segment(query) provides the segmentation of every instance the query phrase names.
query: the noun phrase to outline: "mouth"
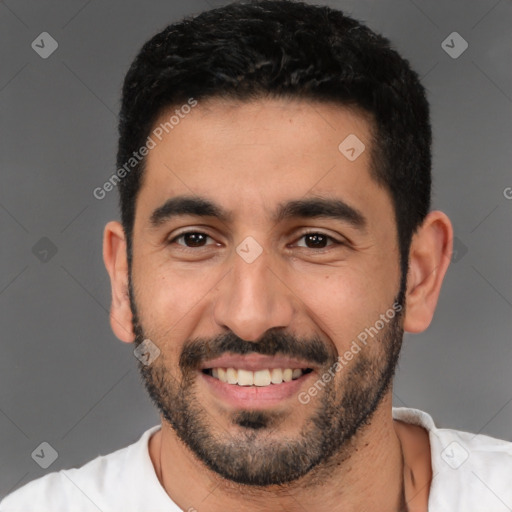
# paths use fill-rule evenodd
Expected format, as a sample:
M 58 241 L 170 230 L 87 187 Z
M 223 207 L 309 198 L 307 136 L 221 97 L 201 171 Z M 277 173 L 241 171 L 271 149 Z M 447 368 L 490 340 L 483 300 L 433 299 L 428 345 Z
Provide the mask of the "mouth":
M 310 373 L 314 370 L 310 368 L 271 368 L 254 371 L 243 369 L 232 368 L 215 367 L 202 369 L 202 373 L 229 385 L 261 387 L 275 386 L 290 382 Z
M 205 390 L 205 394 L 212 396 L 213 400 L 221 403 L 223 408 L 227 405 L 236 409 L 265 409 L 273 406 L 292 407 L 296 405 L 293 399 L 298 400 L 297 395 L 309 382 L 320 369 L 315 367 L 314 363 L 301 359 L 279 354 L 271 356 L 253 353 L 244 355 L 228 353 L 218 357 L 204 362 L 198 370 L 200 384 Z
M 316 371 L 310 368 L 274 368 L 260 369 L 253 371 L 242 368 L 226 367 L 203 368 L 198 372 L 200 385 L 205 388 L 205 393 L 213 397 L 214 401 L 222 403 L 222 409 L 227 406 L 233 409 L 258 410 L 266 410 L 273 407 L 295 408 L 298 395 L 302 389 L 306 389 L 311 378 L 315 375 Z

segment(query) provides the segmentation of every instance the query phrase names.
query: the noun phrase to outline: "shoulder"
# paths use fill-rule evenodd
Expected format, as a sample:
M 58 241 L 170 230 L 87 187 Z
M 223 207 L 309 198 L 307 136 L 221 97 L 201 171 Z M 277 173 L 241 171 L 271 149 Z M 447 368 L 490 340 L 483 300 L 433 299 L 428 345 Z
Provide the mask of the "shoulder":
M 7 496 L 0 504 L 0 512 L 28 512 L 36 509 L 40 510 L 60 512 L 66 510 L 71 502 L 77 512 L 95 511 L 102 510 L 97 495 L 99 478 L 108 478 L 110 466 L 109 462 L 114 454 L 109 455 L 101 456 L 76 469 L 63 470 L 50 473 L 28 483 Z
M 510 512 L 512 508 L 512 442 L 480 434 L 476 434 L 448 428 L 437 428 L 430 415 L 422 411 L 406 408 L 397 408 L 393 410 L 394 418 L 421 426 L 429 432 L 433 475 L 429 501 L 429 512 L 462 511 Z
M 82 502 L 84 497 L 80 492 L 79 488 L 75 486 L 72 479 L 68 478 L 69 470 L 64 470 L 51 473 L 30 482 L 10 494 L 0 502 L 0 512 L 11 512 L 34 511 L 36 506 L 41 510 L 47 511 L 54 510 L 57 512 L 63 511 L 66 504 L 75 503 L 77 512 L 83 512 L 91 510 L 98 510 L 98 507 L 84 507 Z M 79 469 L 82 475 L 87 471 L 86 466 Z
M 153 427 L 145 432 L 137 442 L 106 455 L 101 455 L 78 468 L 67 469 L 50 473 L 28 483 L 7 496 L 0 503 L 0 512 L 69 512 L 72 503 L 74 512 L 85 512 L 103 510 L 111 510 L 111 504 L 108 500 L 115 494 L 119 495 L 119 486 L 125 480 L 128 487 L 133 480 L 134 466 L 145 448 L 147 453 L 147 440 L 152 432 L 160 427 Z M 125 499 L 124 495 L 116 499 Z
M 453 506 L 454 499 L 461 510 L 469 511 L 484 510 L 491 512 L 509 512 L 512 508 L 512 443 L 480 434 L 476 434 L 450 429 L 437 429 L 431 441 L 433 447 L 432 454 L 433 465 L 437 470 L 432 483 L 432 491 L 438 493 L 433 495 L 445 506 Z

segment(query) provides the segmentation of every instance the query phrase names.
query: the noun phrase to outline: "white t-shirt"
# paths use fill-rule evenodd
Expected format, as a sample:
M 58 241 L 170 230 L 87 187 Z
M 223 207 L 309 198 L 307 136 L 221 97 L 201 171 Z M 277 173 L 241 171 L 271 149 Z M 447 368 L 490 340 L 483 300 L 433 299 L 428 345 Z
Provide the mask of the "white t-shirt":
M 148 450 L 148 442 L 152 434 L 162 427 L 158 425 L 146 430 L 137 442 L 107 455 L 98 457 L 79 468 L 50 473 L 23 486 L 6 497 L 0 504 L 0 512 L 179 512 L 180 508 L 171 499 L 158 480 Z M 393 418 L 420 426 L 428 430 L 431 448 L 433 476 L 429 499 L 428 512 L 512 512 L 512 443 L 482 435 L 477 435 L 450 429 L 437 429 L 430 415 L 420 410 L 407 408 L 393 408 Z

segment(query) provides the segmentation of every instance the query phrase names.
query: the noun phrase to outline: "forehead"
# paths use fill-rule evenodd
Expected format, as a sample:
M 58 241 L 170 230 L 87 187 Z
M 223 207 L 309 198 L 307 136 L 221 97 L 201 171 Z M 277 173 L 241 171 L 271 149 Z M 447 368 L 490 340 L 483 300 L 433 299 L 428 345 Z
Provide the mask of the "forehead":
M 370 176 L 371 120 L 360 112 L 327 103 L 279 99 L 244 102 L 213 100 L 198 103 L 194 108 L 181 111 L 179 106 L 163 112 L 155 124 L 150 136 L 155 144 L 146 157 L 146 164 L 137 207 L 149 214 L 149 205 L 155 206 L 176 195 L 196 195 L 210 198 L 230 209 L 230 205 L 249 215 L 258 216 L 263 210 L 270 215 L 273 204 L 310 195 L 340 197 L 356 205 L 371 201 L 382 208 L 389 208 L 390 201 L 388 195 Z

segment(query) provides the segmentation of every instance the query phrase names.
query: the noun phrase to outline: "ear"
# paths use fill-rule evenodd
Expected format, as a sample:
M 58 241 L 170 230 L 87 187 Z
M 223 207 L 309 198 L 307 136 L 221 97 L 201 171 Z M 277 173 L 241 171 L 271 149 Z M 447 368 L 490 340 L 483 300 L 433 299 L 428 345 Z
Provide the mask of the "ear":
M 437 303 L 442 283 L 451 259 L 453 240 L 453 230 L 450 220 L 443 212 L 435 211 L 429 213 L 420 227 L 413 236 L 409 253 L 409 269 L 407 279 L 406 306 L 404 324 L 404 330 L 413 333 L 418 333 L 427 329 L 431 322 Z
M 103 260 L 110 277 L 112 294 L 112 300 L 110 312 L 110 321 L 111 327 L 115 335 L 122 341 L 129 343 L 133 342 L 135 338 L 132 327 L 132 316 L 129 299 L 128 284 L 128 267 L 126 246 L 126 242 L 122 225 L 116 221 L 111 221 L 105 226 L 103 240 Z

